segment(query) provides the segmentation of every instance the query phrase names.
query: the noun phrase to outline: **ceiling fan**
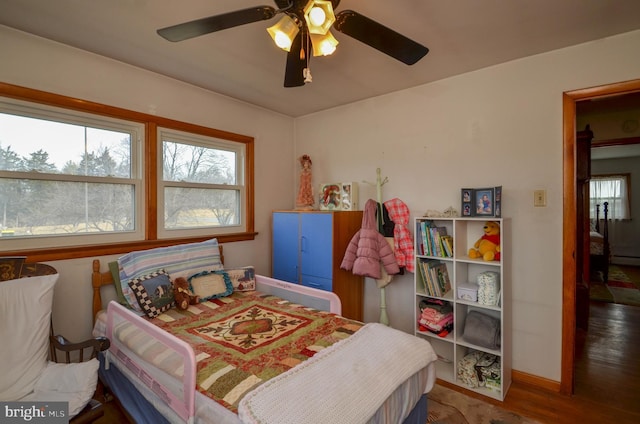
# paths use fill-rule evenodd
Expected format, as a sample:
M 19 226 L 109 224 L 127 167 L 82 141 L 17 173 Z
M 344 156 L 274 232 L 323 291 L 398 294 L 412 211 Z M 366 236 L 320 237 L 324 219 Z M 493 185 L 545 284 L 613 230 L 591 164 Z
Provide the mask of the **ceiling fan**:
M 413 65 L 429 52 L 428 48 L 371 19 L 352 10 L 346 10 L 333 14 L 341 0 L 273 0 L 278 8 L 267 6 L 257 6 L 199 19 L 159 29 L 157 33 L 168 41 L 176 42 L 250 23 L 271 19 L 280 13 L 284 15 L 277 24 L 267 29 L 278 46 L 288 52 L 285 70 L 284 87 L 304 86 L 306 82 L 311 82 L 311 75 L 308 66 L 309 52 L 316 56 L 331 54 L 339 42 L 329 33 L 332 28 L 408 65 Z

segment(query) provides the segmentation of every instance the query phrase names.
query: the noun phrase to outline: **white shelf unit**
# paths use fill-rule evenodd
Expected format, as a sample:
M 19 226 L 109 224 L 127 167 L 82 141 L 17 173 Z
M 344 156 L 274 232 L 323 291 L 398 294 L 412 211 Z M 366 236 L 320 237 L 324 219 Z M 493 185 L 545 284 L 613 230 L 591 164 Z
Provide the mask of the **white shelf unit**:
M 437 377 L 443 380 L 483 395 L 503 401 L 511 383 L 511 325 L 510 270 L 509 219 L 486 217 L 478 218 L 445 218 L 417 217 L 414 224 L 415 271 L 414 276 L 415 298 L 414 310 L 415 326 L 415 334 L 430 341 L 439 358 L 436 364 Z M 471 388 L 458 379 L 458 362 L 472 350 L 494 354 L 500 358 L 500 366 L 501 372 L 499 389 L 483 387 Z M 473 310 L 500 319 L 500 349 L 490 349 L 467 342 L 463 339 L 465 319 L 468 313 Z M 443 337 L 429 331 L 420 331 L 418 324 L 420 313 L 420 301 L 426 298 L 434 298 L 452 303 L 454 317 L 453 330 Z M 458 286 L 465 283 L 476 282 L 478 274 L 487 271 L 499 272 L 499 302 L 497 306 L 482 305 L 476 302 L 458 299 L 456 295 Z M 453 258 L 422 254 L 419 226 L 422 221 L 431 221 L 435 227 L 445 227 L 448 235 L 453 236 Z M 424 290 L 419 268 L 421 260 L 438 260 L 446 264 L 451 283 L 451 290 L 439 296 L 430 296 Z M 486 221 L 497 221 L 500 225 L 500 261 L 485 261 L 481 259 L 471 259 L 468 255 L 468 251 L 484 233 L 483 228 Z

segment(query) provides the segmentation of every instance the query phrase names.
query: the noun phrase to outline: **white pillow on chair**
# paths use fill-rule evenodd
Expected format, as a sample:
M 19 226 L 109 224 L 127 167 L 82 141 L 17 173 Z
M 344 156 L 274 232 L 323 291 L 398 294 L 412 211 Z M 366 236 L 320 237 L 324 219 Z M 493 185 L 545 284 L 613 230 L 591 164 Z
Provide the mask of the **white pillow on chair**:
M 94 358 L 88 361 L 77 363 L 61 363 L 49 362 L 43 371 L 41 376 L 36 383 L 34 387 L 34 392 L 21 399 L 21 401 L 33 401 L 37 402 L 48 401 L 61 401 L 68 402 L 68 417 L 71 418 L 81 411 L 87 404 L 94 395 L 97 384 L 99 363 L 98 359 Z
M 12 280 L 0 282 L 0 349 L 0 395 L 0 401 L 14 401 L 22 398 L 31 392 L 46 366 L 48 361 L 50 322 L 54 290 L 59 274 L 53 274 Z

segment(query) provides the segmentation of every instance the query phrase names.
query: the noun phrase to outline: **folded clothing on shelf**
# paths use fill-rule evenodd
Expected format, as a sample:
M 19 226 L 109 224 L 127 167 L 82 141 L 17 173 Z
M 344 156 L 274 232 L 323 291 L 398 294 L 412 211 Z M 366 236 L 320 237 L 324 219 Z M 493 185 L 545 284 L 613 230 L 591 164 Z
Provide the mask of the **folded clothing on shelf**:
M 421 312 L 420 316 L 418 318 L 419 331 L 428 331 L 444 337 L 453 330 L 453 306 L 448 302 L 437 299 L 423 299 L 419 305 Z

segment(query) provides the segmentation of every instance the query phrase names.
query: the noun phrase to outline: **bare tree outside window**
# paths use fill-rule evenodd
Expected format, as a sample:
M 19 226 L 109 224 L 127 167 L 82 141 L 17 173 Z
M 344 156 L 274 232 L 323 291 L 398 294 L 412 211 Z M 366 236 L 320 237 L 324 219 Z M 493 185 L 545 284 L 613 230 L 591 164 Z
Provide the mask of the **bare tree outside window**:
M 125 232 L 133 230 L 135 224 L 133 209 L 135 192 L 131 177 L 131 133 L 39 118 L 0 113 L 0 199 L 2 236 L 23 237 L 74 235 L 89 233 Z
M 169 230 L 174 229 L 233 226 L 240 224 L 241 188 L 236 185 L 239 177 L 237 170 L 238 152 L 216 146 L 214 142 L 209 146 L 194 142 L 170 140 L 166 138 L 162 141 L 163 163 L 164 227 Z

